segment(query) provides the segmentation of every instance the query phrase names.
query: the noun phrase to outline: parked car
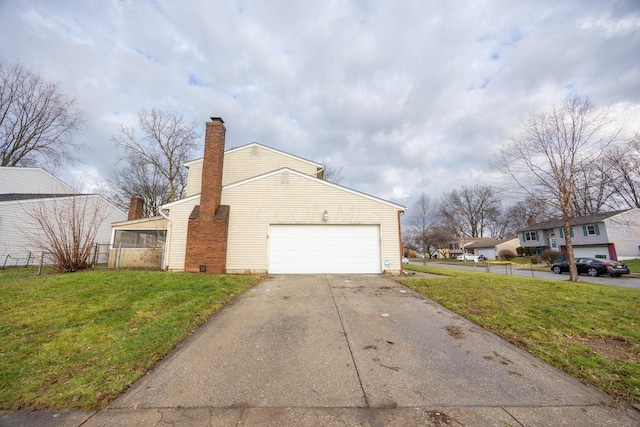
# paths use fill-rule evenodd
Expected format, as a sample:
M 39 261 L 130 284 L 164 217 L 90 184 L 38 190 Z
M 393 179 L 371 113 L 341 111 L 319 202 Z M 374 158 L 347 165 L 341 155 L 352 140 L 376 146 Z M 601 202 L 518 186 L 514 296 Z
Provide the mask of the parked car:
M 408 264 L 409 263 L 409 259 L 407 257 L 403 257 L 402 259 L 402 263 L 404 264 Z
M 472 261 L 477 262 L 478 258 L 478 256 L 469 253 L 465 253 L 465 254 L 460 255 L 455 258 L 459 261 Z
M 576 258 L 576 265 L 579 274 L 587 274 L 590 276 L 595 277 L 602 274 L 608 274 L 614 277 L 618 277 L 624 274 L 629 274 L 630 271 L 627 265 L 619 262 L 606 259 L 579 257 L 581 258 Z M 569 271 L 569 264 L 565 261 L 560 262 L 555 262 L 551 267 L 551 271 L 556 274 L 560 274 Z

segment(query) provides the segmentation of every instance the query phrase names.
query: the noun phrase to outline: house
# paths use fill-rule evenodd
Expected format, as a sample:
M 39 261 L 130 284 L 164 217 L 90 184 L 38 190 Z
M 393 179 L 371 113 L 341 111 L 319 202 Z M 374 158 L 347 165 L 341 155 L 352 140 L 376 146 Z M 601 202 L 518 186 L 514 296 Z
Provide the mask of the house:
M 617 260 L 623 260 L 640 258 L 640 207 L 626 210 L 609 212 L 590 216 L 578 217 L 570 219 L 570 234 L 575 257 L 596 257 Z M 524 247 L 535 247 L 539 253 L 546 249 L 560 250 L 567 257 L 562 219 L 555 219 L 544 222 L 534 223 L 519 231 L 520 245 Z
M 307 273 L 380 273 L 399 274 L 401 270 L 402 244 L 400 236 L 400 215 L 406 211 L 406 207 L 323 180 L 324 165 L 256 143 L 252 143 L 225 151 L 225 127 L 222 118 L 213 118 L 206 126 L 204 157 L 186 164 L 189 173 L 186 197 L 160 207 L 166 222 L 166 241 L 163 257 L 164 269 L 171 271 L 218 273 L 273 273 L 284 274 Z M 116 233 L 133 224 L 128 221 L 113 226 Z
M 491 239 L 484 239 L 466 246 L 467 251 L 472 251 L 475 255 L 482 256 L 489 260 L 493 260 L 498 259 L 498 256 L 502 250 L 510 250 L 515 254 L 518 246 L 520 246 L 520 242 L 518 238 L 514 238 L 510 239 L 495 240 Z
M 37 225 L 34 218 L 36 214 L 56 215 L 61 216 L 72 205 L 78 208 L 93 209 L 102 220 L 96 234 L 96 242 L 107 244 L 111 241 L 111 223 L 125 219 L 127 215 L 109 201 L 100 195 L 92 194 L 80 194 L 71 187 L 41 168 L 0 167 L 0 268 L 6 265 L 24 265 L 40 258 L 41 252 L 38 242 L 41 241 L 42 228 Z
M 493 239 L 486 238 L 480 237 L 472 237 L 464 236 L 451 241 L 448 245 L 448 253 L 450 258 L 454 258 L 465 253 L 474 253 L 474 249 L 469 249 L 469 246 L 476 243 L 493 241 Z

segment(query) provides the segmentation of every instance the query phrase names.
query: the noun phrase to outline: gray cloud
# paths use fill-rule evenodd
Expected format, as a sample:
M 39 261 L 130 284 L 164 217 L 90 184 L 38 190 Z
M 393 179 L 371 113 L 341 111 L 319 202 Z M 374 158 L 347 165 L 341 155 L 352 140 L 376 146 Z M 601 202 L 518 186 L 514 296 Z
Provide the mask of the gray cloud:
M 92 150 L 82 154 L 82 164 L 62 174 L 66 177 L 83 177 L 87 182 L 100 183 L 116 165 L 118 155 L 109 140 L 122 123 L 133 123 L 140 108 L 160 107 L 177 111 L 203 125 L 210 115 L 221 115 L 226 121 L 228 148 L 256 141 L 312 160 L 328 160 L 337 167 L 344 166 L 344 185 L 410 206 L 414 196 L 423 191 L 435 196 L 466 183 L 491 183 L 496 179 L 490 160 L 504 140 L 518 131 L 521 118 L 571 91 L 592 96 L 600 105 L 613 105 L 632 127 L 640 117 L 640 80 L 637 54 L 640 50 L 640 10 L 636 2 L 564 1 L 488 2 L 382 1 L 265 2 L 243 1 L 110 1 L 86 2 L 27 0 L 0 3 L 0 56 L 10 60 L 20 60 L 50 78 L 58 80 L 66 93 L 76 97 L 87 118 L 87 127 L 80 137 Z

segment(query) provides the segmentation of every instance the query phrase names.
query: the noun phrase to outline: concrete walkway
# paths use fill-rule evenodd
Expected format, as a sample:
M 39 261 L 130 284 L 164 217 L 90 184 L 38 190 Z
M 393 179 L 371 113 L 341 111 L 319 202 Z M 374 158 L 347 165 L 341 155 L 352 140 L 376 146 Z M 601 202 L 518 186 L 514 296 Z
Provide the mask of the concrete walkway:
M 293 425 L 300 426 L 441 426 L 640 426 L 637 411 L 612 409 L 606 396 L 502 340 L 474 324 L 388 278 L 377 276 L 320 275 L 316 276 L 279 276 L 267 278 L 218 314 L 106 409 L 98 412 L 9 413 L 0 418 L 0 425 L 113 426 L 241 426 Z

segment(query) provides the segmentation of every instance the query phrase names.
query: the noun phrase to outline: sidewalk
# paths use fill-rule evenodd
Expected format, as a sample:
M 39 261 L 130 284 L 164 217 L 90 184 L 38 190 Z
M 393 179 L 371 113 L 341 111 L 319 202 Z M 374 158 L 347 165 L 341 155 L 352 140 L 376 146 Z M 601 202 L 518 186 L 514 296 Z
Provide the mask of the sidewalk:
M 107 408 L 97 412 L 9 412 L 0 417 L 0 426 L 229 426 L 268 426 L 272 425 L 321 426 L 640 426 L 638 411 L 613 408 L 606 396 L 455 314 L 384 276 L 277 276 L 266 279 L 213 318 Z

